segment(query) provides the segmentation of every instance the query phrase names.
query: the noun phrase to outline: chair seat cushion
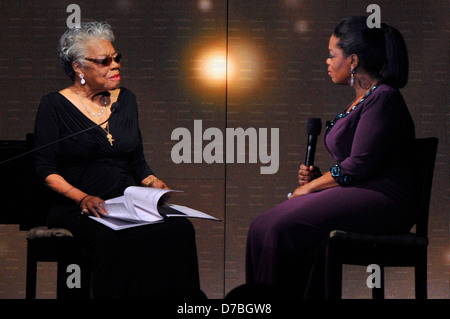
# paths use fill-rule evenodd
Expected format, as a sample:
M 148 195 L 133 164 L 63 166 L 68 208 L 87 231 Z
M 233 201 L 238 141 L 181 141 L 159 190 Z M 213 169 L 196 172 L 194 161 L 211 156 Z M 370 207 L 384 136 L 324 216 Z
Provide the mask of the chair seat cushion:
M 428 245 L 428 238 L 420 237 L 413 233 L 402 234 L 396 235 L 376 235 L 347 232 L 339 230 L 333 230 L 330 234 L 330 239 L 337 241 L 348 241 L 364 243 L 368 243 L 384 245 L 415 245 L 424 246 Z
M 42 238 L 64 237 L 73 237 L 72 233 L 68 230 L 63 228 L 49 228 L 45 226 L 41 226 L 30 229 L 27 233 L 27 239 L 30 240 Z

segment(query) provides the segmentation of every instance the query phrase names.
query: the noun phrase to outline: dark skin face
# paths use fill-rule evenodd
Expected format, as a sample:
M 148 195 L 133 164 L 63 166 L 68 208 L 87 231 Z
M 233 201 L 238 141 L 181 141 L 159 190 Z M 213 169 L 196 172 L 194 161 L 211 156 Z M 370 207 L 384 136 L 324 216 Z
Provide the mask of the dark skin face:
M 352 61 L 355 59 L 353 55 L 346 56 L 344 52 L 338 45 L 339 39 L 333 35 L 330 38 L 328 47 L 329 51 L 329 56 L 326 61 L 328 68 L 328 74 L 331 78 L 331 79 L 335 84 L 348 85 L 350 82 L 350 71 L 352 67 L 355 68 L 357 64 Z
M 74 85 L 76 88 L 80 82 L 79 74 L 82 74 L 86 82 L 82 87 L 87 97 L 92 96 L 101 92 L 113 90 L 119 87 L 120 83 L 120 63 L 118 63 L 113 60 L 109 66 L 99 65 L 92 61 L 84 60 L 84 67 L 75 61 L 73 65 L 74 69 L 77 74 Z M 86 57 L 93 59 L 103 59 L 107 57 L 113 57 L 117 55 L 117 53 L 110 41 L 104 40 L 99 41 L 93 40 L 86 42 Z
M 370 90 L 370 88 L 378 82 L 378 79 L 369 74 L 359 66 L 359 57 L 355 54 L 346 55 L 344 51 L 339 46 L 339 40 L 340 39 L 333 35 L 330 38 L 328 47 L 329 51 L 329 56 L 326 61 L 328 68 L 328 74 L 333 82 L 340 85 L 350 85 L 350 71 L 355 69 L 354 79 L 355 99 L 355 103 Z M 354 105 L 352 104 L 350 108 Z

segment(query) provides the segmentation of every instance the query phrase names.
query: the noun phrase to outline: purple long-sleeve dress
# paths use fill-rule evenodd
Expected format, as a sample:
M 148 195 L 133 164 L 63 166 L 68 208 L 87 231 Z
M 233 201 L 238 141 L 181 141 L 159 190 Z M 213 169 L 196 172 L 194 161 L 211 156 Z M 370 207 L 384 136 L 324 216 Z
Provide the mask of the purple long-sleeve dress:
M 334 122 L 332 127 L 325 133 L 324 144 L 337 164 L 331 168 L 332 175 L 340 186 L 288 200 L 263 213 L 253 221 L 248 232 L 246 266 L 248 283 L 266 283 L 281 287 L 287 292 L 298 296 L 321 297 L 323 285 L 323 274 L 318 267 L 318 256 L 323 256 L 324 246 L 331 230 L 338 229 L 348 231 L 383 234 L 407 231 L 411 228 L 412 222 L 409 213 L 414 203 L 413 175 L 408 163 L 412 143 L 415 137 L 413 121 L 400 92 L 392 87 L 382 84 L 377 87 L 352 111 Z

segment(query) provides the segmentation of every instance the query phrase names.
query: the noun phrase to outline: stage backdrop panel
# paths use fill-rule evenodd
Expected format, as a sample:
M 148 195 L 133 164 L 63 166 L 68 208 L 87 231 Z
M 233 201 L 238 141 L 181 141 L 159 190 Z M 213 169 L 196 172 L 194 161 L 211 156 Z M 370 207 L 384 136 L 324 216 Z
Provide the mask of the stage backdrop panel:
M 82 20 L 106 20 L 113 26 L 116 37 L 115 48 L 122 53 L 122 85 L 132 90 L 137 96 L 146 157 L 151 167 L 173 188 L 185 191 L 175 197 L 177 203 L 193 207 L 220 218 L 221 222 L 193 220 L 196 229 L 202 290 L 211 298 L 221 298 L 233 288 L 245 282 L 245 245 L 248 226 L 257 215 L 286 199 L 286 195 L 296 187 L 298 166 L 304 161 L 306 144 L 306 123 L 309 117 L 320 117 L 323 123 L 334 118 L 354 97 L 351 88 L 333 85 L 327 75 L 328 40 L 336 25 L 343 17 L 366 13 L 366 7 L 374 1 L 330 0 L 194 0 L 148 1 L 138 0 L 84 1 L 75 2 L 80 6 Z M 415 122 L 417 137 L 435 136 L 440 139 L 430 212 L 430 239 L 428 269 L 429 298 L 449 298 L 449 225 L 448 100 L 449 57 L 448 38 L 449 4 L 446 0 L 400 1 L 379 0 L 381 19 L 399 29 L 404 35 L 410 54 L 410 80 L 402 91 Z M 4 0 L 0 5 L 0 139 L 23 140 L 27 132 L 32 132 L 35 115 L 42 95 L 71 85 L 58 62 L 56 47 L 70 14 L 65 10 L 73 1 L 18 1 Z M 261 174 L 262 163 L 258 152 L 255 163 L 250 163 L 249 139 L 244 150 L 245 163 L 237 163 L 237 153 L 232 161 L 226 161 L 227 147 L 225 137 L 217 150 L 225 153 L 209 153 L 204 150 L 212 141 L 202 135 L 207 130 L 225 133 L 227 129 L 255 129 L 258 141 L 263 137 L 261 129 L 267 129 L 268 135 L 266 149 L 269 153 L 273 142 L 278 146 L 278 164 L 275 174 Z M 0 225 L 0 298 L 23 298 L 25 284 L 26 238 L 16 225 Z M 387 269 L 387 298 L 414 298 L 412 269 Z M 365 285 L 367 274 L 364 267 L 344 267 L 344 298 L 370 298 L 371 291 Z M 179 141 L 172 139 L 172 132 L 184 128 L 191 133 L 191 163 L 178 163 L 172 151 Z M 53 298 L 54 277 L 51 266 L 41 266 L 42 280 L 37 295 L 43 298 Z M 322 145 L 323 131 L 317 147 L 316 163 L 324 172 L 334 163 Z M 278 129 L 279 140 L 271 140 L 271 131 Z M 213 163 L 208 163 L 208 154 L 215 157 Z

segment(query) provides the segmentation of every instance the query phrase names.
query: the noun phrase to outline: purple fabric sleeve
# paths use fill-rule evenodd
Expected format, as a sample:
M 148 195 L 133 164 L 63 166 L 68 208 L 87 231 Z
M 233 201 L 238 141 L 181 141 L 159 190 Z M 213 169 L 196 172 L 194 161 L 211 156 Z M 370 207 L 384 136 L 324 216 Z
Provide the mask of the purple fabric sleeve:
M 399 144 L 402 140 L 401 133 L 409 115 L 402 97 L 398 91 L 387 86 L 381 86 L 372 94 L 365 101 L 346 117 L 336 122 L 327 137 L 327 144 L 337 163 L 331 170 L 333 177 L 343 186 L 349 185 L 371 179 L 396 161 L 394 154 L 398 154 Z

